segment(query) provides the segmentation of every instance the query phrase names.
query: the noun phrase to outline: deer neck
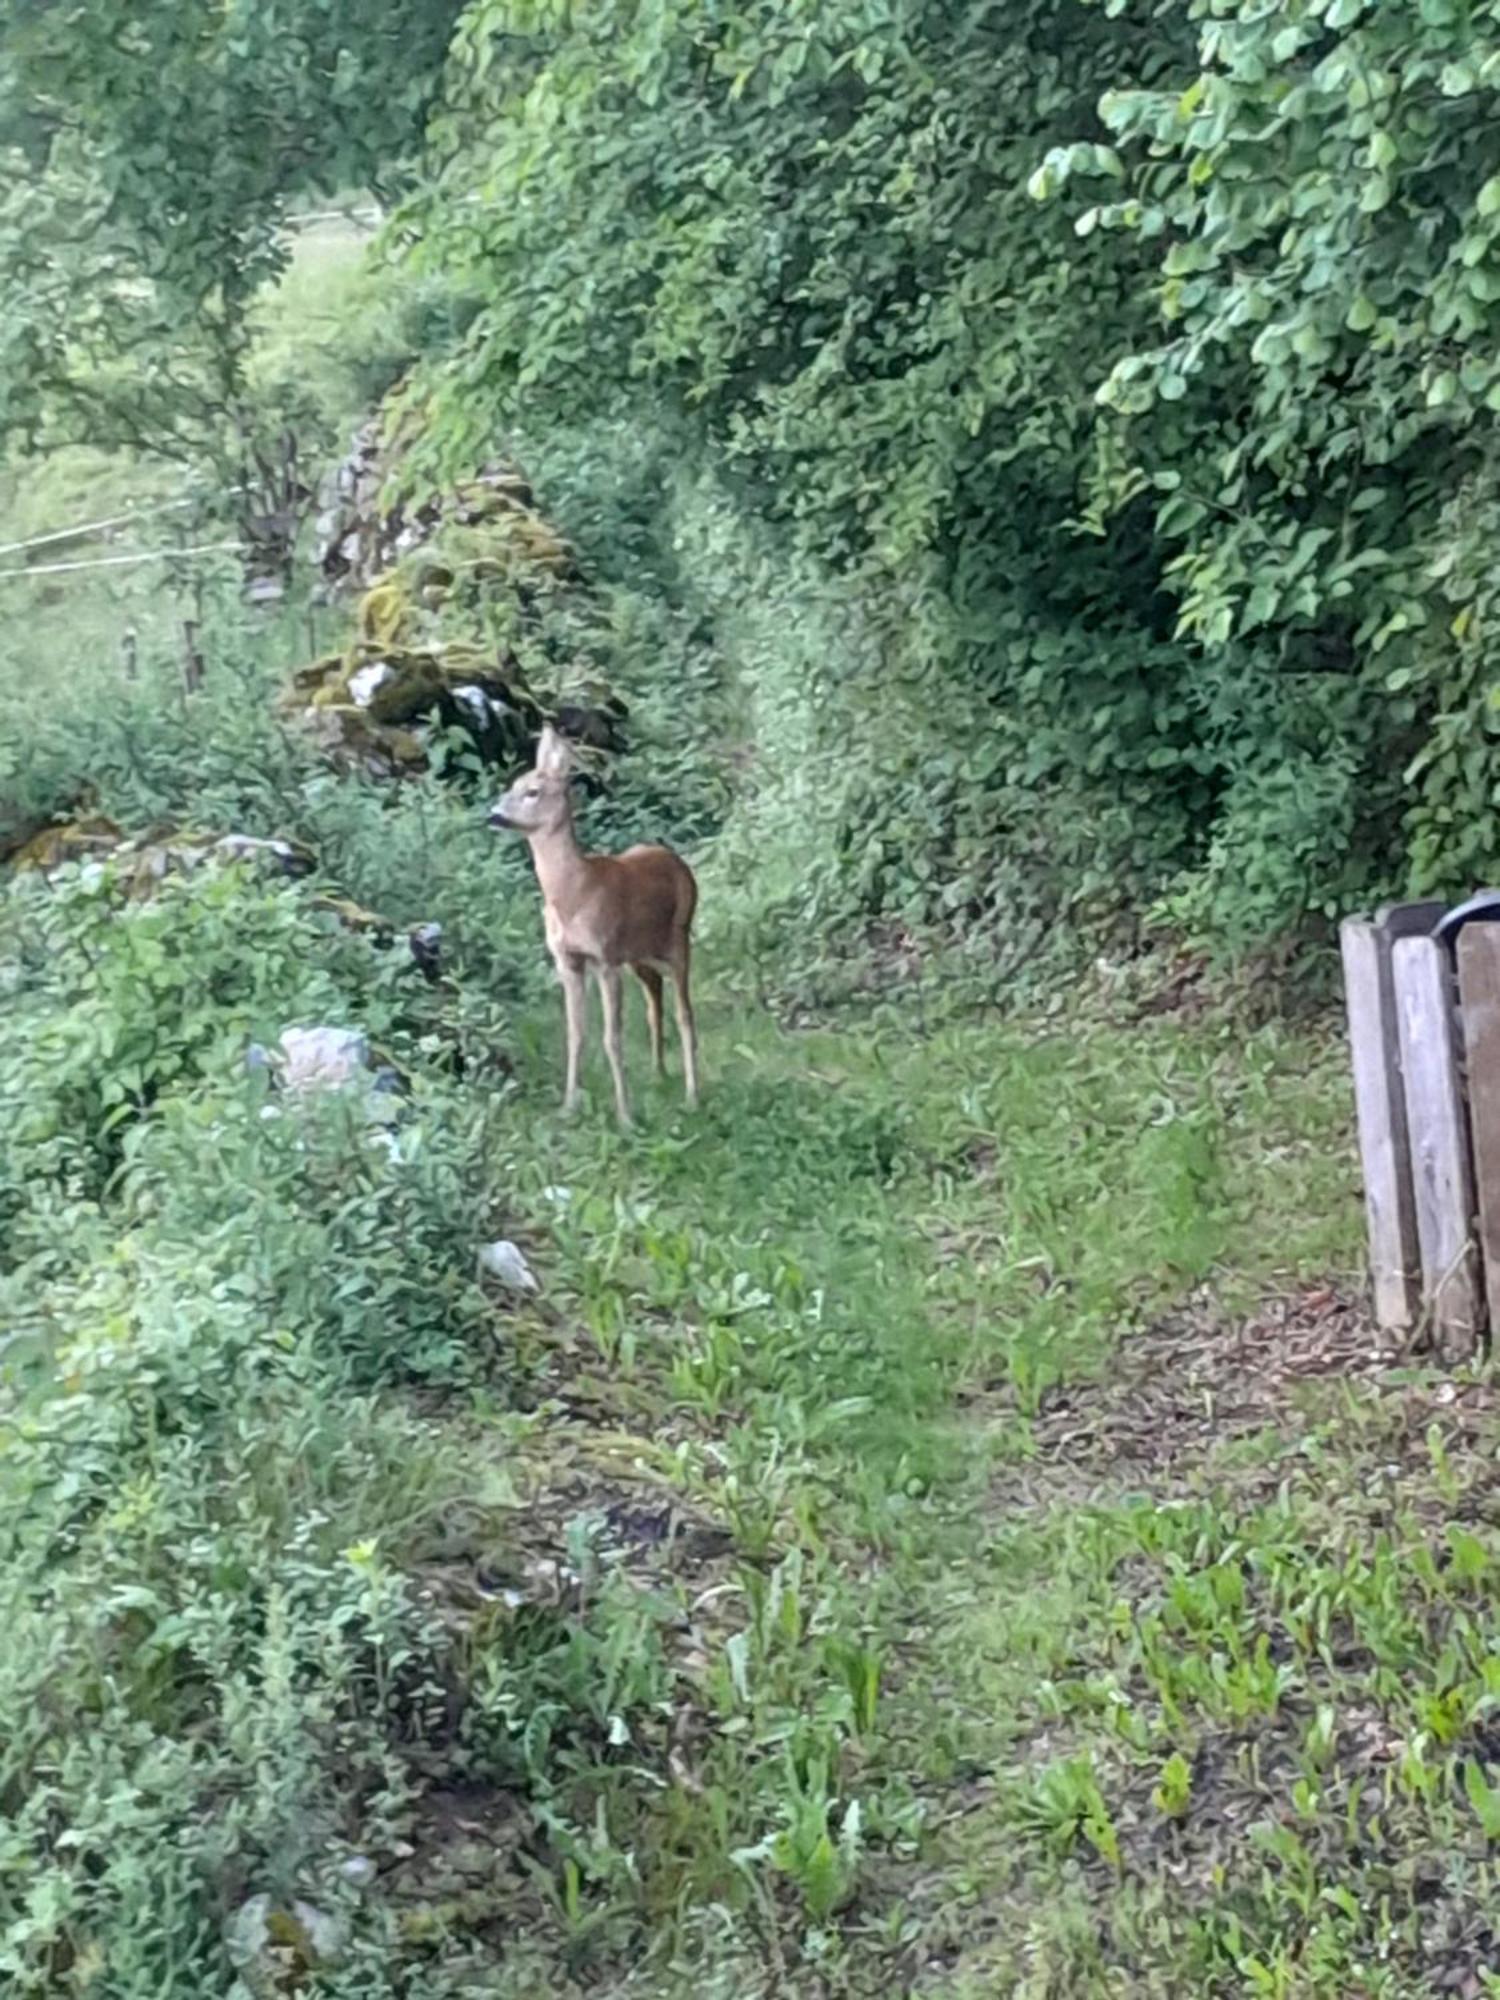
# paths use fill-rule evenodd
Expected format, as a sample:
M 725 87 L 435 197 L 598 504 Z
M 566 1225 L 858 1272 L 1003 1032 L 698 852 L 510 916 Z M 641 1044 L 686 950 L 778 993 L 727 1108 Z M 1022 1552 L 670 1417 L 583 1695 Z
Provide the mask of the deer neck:
M 579 844 L 570 814 L 556 827 L 531 836 L 529 843 L 536 874 L 546 904 L 564 910 L 576 902 L 584 887 L 587 871 L 587 860 Z

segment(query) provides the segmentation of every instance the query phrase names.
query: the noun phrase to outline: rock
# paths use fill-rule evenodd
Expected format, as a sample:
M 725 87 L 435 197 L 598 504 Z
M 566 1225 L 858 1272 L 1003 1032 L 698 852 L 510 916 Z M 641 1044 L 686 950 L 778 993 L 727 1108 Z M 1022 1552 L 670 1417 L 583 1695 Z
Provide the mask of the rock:
M 383 728 L 373 723 L 367 714 L 356 706 L 333 701 L 309 706 L 301 718 L 311 737 L 332 763 L 346 769 L 361 769 L 373 777 L 397 777 L 424 770 L 428 761 L 423 733 L 400 728 Z
M 436 984 L 441 976 L 441 952 L 442 926 L 435 921 L 415 925 L 408 933 L 408 943 L 412 958 L 429 984 Z
M 231 1960 L 253 1995 L 269 1996 L 298 1991 L 309 1974 L 339 1958 L 345 1942 L 343 1927 L 336 1917 L 299 1898 L 284 1907 L 267 1894 L 257 1894 L 241 1905 L 226 1927 L 225 1941 Z
M 401 455 L 404 441 L 399 431 L 388 439 L 379 413 L 357 430 L 347 455 L 326 483 L 316 524 L 316 558 L 327 585 L 365 588 L 400 558 L 421 548 L 447 522 L 466 525 L 503 523 L 525 547 L 529 562 L 562 571 L 571 568 L 573 554 L 567 542 L 536 511 L 533 490 L 515 467 L 493 461 L 447 495 L 433 496 L 414 506 L 403 503 L 387 508 L 382 503 L 389 465 Z
M 365 1035 L 358 1030 L 325 1025 L 286 1028 L 275 1050 L 267 1051 L 259 1044 L 248 1045 L 245 1058 L 247 1070 L 268 1072 L 272 1083 L 283 1095 L 302 1100 L 326 1092 L 358 1088 L 364 1117 L 371 1126 L 386 1127 L 399 1123 L 409 1091 L 408 1082 L 396 1065 L 372 1049 Z M 389 1149 L 398 1158 L 393 1140 Z
M 474 643 L 458 641 L 445 645 L 434 639 L 432 644 L 372 651 L 366 642 L 356 642 L 347 655 L 327 657 L 297 671 L 282 698 L 281 708 L 298 720 L 335 764 L 363 769 L 373 776 L 394 777 L 427 767 L 427 741 L 434 726 L 463 728 L 486 762 L 523 762 L 540 728 L 543 713 L 515 666 Z
M 365 699 L 355 704 L 367 708 L 372 720 L 381 724 L 409 724 L 430 716 L 451 690 L 441 657 L 432 653 L 409 651 L 382 658 L 373 664 L 379 671 L 369 676 L 366 669 L 357 669 L 347 684 L 353 698 L 355 680 L 361 681 L 368 691 Z
M 581 746 L 611 753 L 617 752 L 624 747 L 624 724 L 629 713 L 626 705 L 616 697 L 607 696 L 592 704 L 564 703 L 557 708 L 553 721 L 559 732 Z
M 269 839 L 232 833 L 221 836 L 214 845 L 216 852 L 228 860 L 265 863 L 291 879 L 299 879 L 312 873 L 316 865 L 316 856 L 302 843 L 276 838 Z
M 99 814 L 52 826 L 36 834 L 10 857 L 16 869 L 34 868 L 45 872 L 69 862 L 109 862 L 129 894 L 144 897 L 169 875 L 215 862 L 249 864 L 291 879 L 305 877 L 316 867 L 316 857 L 302 842 L 232 833 L 218 836 L 174 830 L 126 838 L 117 824 Z
M 347 687 L 349 696 L 354 705 L 362 709 L 369 709 L 376 695 L 395 672 L 389 661 L 379 660 L 358 669 L 348 676 Z
M 396 938 L 398 927 L 388 919 L 357 904 L 352 899 L 320 894 L 312 900 L 314 908 L 335 918 L 342 927 L 357 934 L 367 936 L 380 945 L 389 945 Z M 410 927 L 405 934 L 411 959 L 429 984 L 437 984 L 441 976 L 441 954 L 442 926 L 435 922 L 425 922 Z
M 496 1279 L 509 1289 L 520 1292 L 535 1293 L 539 1291 L 539 1285 L 524 1255 L 514 1243 L 505 1239 L 499 1239 L 482 1246 L 478 1254 L 478 1262 L 481 1272 Z
M 389 920 L 345 897 L 323 894 L 313 897 L 312 907 L 319 912 L 333 916 L 342 927 L 357 934 L 371 936 L 376 942 L 387 943 L 395 936 L 395 927 Z
M 532 753 L 545 710 L 528 686 L 511 642 L 536 632 L 539 605 L 574 579 L 574 555 L 565 538 L 537 511 L 530 486 L 513 467 L 492 463 L 454 489 L 416 504 L 385 505 L 386 477 L 403 452 L 403 436 L 384 438 L 379 417 L 362 427 L 328 485 L 319 519 L 319 561 L 329 587 L 362 592 L 354 609 L 355 630 L 346 653 L 314 661 L 294 673 L 281 701 L 334 764 L 391 779 L 426 769 L 433 730 L 462 730 L 484 763 L 521 765 Z M 566 690 L 559 726 L 582 745 L 606 752 L 622 747 L 623 703 L 574 675 Z
M 283 1088 L 296 1093 L 344 1087 L 361 1075 L 369 1063 L 369 1044 L 359 1031 L 323 1026 L 310 1028 L 290 1028 L 283 1032 L 277 1053 L 276 1072 Z

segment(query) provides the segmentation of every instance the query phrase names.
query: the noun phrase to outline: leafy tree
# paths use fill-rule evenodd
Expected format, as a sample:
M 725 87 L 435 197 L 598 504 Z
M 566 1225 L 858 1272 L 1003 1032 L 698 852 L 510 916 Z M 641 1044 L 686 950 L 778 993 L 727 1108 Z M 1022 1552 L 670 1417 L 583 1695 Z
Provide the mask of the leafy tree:
M 1493 865 L 1500 703 L 1490 641 L 1499 611 L 1492 558 L 1499 506 L 1496 413 L 1500 408 L 1500 9 L 1442 0 L 1397 7 L 1352 0 L 1222 5 L 1193 1 L 1197 62 L 1149 87 L 1122 40 L 1119 70 L 1131 83 L 1105 96 L 1101 112 L 1122 146 L 1124 182 L 1101 183 L 1092 144 L 1060 149 L 1040 165 L 1034 191 L 1093 181 L 1075 227 L 1090 238 L 1133 236 L 1156 258 L 1157 323 L 1147 336 L 1122 339 L 1102 390 L 1109 450 L 1096 485 L 1101 515 L 1149 493 L 1183 632 L 1205 648 L 1220 730 L 1244 738 L 1240 862 L 1267 846 L 1263 792 L 1299 747 L 1305 807 L 1332 822 L 1304 832 L 1310 895 L 1354 888 L 1341 874 L 1340 834 L 1369 874 L 1407 867 L 1418 886 L 1460 887 Z
M 251 303 L 285 263 L 287 207 L 300 194 L 352 186 L 398 187 L 401 161 L 420 139 L 455 10 L 450 0 L 375 0 L 357 20 L 325 0 L 240 0 L 209 9 L 185 0 L 147 0 L 126 14 L 100 0 L 62 9 L 43 0 L 18 0 L 10 12 L 0 69 L 0 437 L 31 445 L 81 437 L 192 460 L 211 454 L 242 470 L 288 413 L 258 410 L 247 381 Z
M 745 506 L 791 524 L 803 546 L 861 581 L 879 664 L 853 669 L 833 696 L 843 723 L 858 698 L 909 742 L 860 745 L 872 775 L 863 807 L 851 796 L 843 847 L 871 911 L 956 906 L 972 926 L 999 857 L 1029 856 L 1035 878 L 1090 899 L 1167 889 L 1178 920 L 1247 943 L 1402 881 L 1456 886 L 1488 868 L 1500 709 L 1487 666 L 1494 528 L 1500 143 L 1491 113 L 1500 64 L 1495 10 L 1436 0 L 1398 9 L 1354 0 L 1170 0 L 1162 7 L 887 4 L 614 7 L 472 0 L 455 40 L 435 181 L 413 208 L 425 256 L 486 297 L 465 348 L 434 379 L 432 444 L 464 459 L 501 414 L 539 425 L 618 401 L 685 412 L 713 453 L 739 469 Z M 1072 213 L 1025 199 L 1080 188 Z

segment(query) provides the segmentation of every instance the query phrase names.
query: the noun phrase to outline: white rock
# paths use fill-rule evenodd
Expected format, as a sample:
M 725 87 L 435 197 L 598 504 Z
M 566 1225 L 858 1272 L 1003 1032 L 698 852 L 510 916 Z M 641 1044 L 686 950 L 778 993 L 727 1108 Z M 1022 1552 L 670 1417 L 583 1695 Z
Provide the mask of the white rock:
M 394 670 L 389 662 L 376 661 L 358 670 L 349 677 L 348 690 L 351 699 L 359 708 L 367 708 L 380 688 L 393 676 Z
M 512 1290 L 534 1293 L 539 1290 L 538 1283 L 523 1254 L 512 1241 L 499 1239 L 482 1246 L 478 1254 L 478 1263 L 482 1272 L 495 1278 Z
M 484 690 L 473 684 L 463 684 L 452 687 L 453 700 L 463 705 L 481 728 L 487 725 L 493 711 L 493 705 Z

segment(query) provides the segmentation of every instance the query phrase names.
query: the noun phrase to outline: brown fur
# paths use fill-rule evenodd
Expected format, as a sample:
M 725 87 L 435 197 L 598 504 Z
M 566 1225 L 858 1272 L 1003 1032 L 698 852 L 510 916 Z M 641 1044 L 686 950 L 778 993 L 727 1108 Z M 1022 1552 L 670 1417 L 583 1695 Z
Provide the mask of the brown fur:
M 620 980 L 623 967 L 632 967 L 645 991 L 653 1057 L 658 1073 L 663 1071 L 662 1003 L 663 972 L 671 976 L 689 1103 L 697 1101 L 697 1040 L 690 993 L 691 927 L 697 903 L 697 885 L 691 869 L 676 854 L 661 846 L 639 845 L 617 856 L 585 855 L 576 839 L 568 783 L 572 751 L 549 727 L 539 743 L 535 770 L 515 783 L 492 810 L 491 823 L 522 833 L 528 840 L 542 893 L 547 943 L 563 985 L 567 1024 L 566 1110 L 574 1107 L 584 1030 L 586 974 L 592 969 L 602 995 L 605 1041 L 621 1123 L 630 1123 L 621 1049 Z

